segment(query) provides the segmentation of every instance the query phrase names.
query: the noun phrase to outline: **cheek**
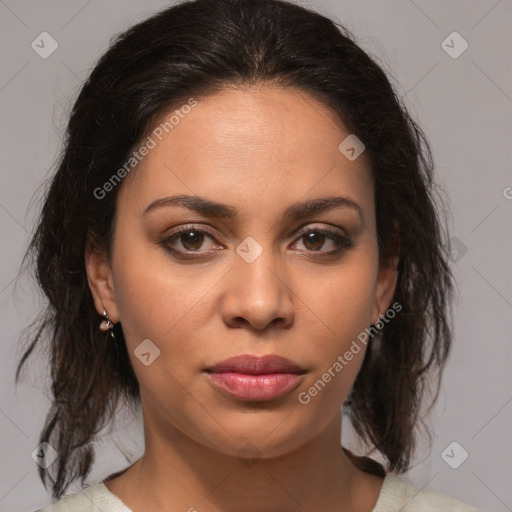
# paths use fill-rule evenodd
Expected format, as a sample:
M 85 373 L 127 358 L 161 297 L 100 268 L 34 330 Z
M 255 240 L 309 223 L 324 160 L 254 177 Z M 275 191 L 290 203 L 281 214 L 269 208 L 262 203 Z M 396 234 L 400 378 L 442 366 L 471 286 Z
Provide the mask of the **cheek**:
M 199 267 L 184 269 L 171 260 L 163 248 L 145 239 L 140 235 L 130 237 L 139 240 L 137 243 L 124 237 L 119 236 L 118 252 L 121 256 L 114 263 L 114 282 L 116 299 L 123 328 L 127 330 L 127 341 L 134 344 L 138 339 L 153 338 L 162 342 L 189 321 L 188 315 L 196 306 L 200 305 L 201 300 L 210 286 L 207 273 L 202 273 Z
M 318 276 L 306 278 L 302 292 L 305 304 L 317 319 L 316 324 L 330 341 L 330 345 L 341 350 L 346 342 L 357 336 L 362 331 L 370 325 L 372 310 L 375 302 L 376 264 L 368 254 L 359 252 L 346 261 L 319 281 Z M 322 286 L 317 286 L 320 281 Z M 316 281 L 317 287 L 313 286 Z
M 323 379 L 325 386 L 320 382 L 318 386 L 324 399 L 338 401 L 350 390 L 364 359 L 368 338 L 367 330 L 371 322 L 371 312 L 374 304 L 375 282 L 376 274 L 372 259 L 359 256 L 351 262 L 340 266 L 337 272 L 333 272 L 331 279 L 314 293 L 310 293 L 305 301 L 307 308 L 314 314 L 305 315 L 310 317 L 313 330 L 309 332 L 314 344 L 315 350 L 311 352 L 311 361 L 314 367 L 307 384 L 307 388 L 319 379 Z
M 202 302 L 212 284 L 206 274 L 200 276 L 200 269 L 178 272 L 176 265 L 169 261 L 163 249 L 143 240 L 136 243 L 120 236 L 117 248 L 118 259 L 114 252 L 114 285 L 118 310 L 128 351 L 138 380 L 142 389 L 157 390 L 165 383 L 166 387 L 173 386 L 173 378 L 184 383 L 187 378 L 185 361 L 195 362 L 197 358 L 197 346 L 194 342 L 195 327 L 199 314 L 204 308 Z
M 191 395 L 194 383 L 190 382 L 191 364 L 198 364 L 199 350 L 194 340 L 194 325 L 201 298 L 206 292 L 204 283 L 200 283 L 197 287 L 191 287 L 188 278 L 177 272 L 170 273 L 169 268 L 153 259 L 152 263 L 146 259 L 144 264 L 132 251 L 130 261 L 124 260 L 119 267 L 120 271 L 115 278 L 116 298 L 126 344 L 133 368 L 140 387 L 141 397 L 146 405 L 145 411 L 163 411 L 168 420 L 172 418 L 172 423 L 176 424 L 189 418 L 200 416 L 202 410 L 195 410 Z M 153 420 L 157 420 L 161 413 L 150 413 Z M 190 414 L 180 415 L 179 411 L 190 410 Z

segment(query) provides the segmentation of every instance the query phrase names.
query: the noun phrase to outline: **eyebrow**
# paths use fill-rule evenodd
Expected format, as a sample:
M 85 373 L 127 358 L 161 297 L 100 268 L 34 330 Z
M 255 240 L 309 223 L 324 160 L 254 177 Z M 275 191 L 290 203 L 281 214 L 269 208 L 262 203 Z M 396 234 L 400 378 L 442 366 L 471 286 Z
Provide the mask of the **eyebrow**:
M 145 215 L 149 212 L 158 208 L 166 207 L 176 205 L 184 207 L 209 217 L 226 218 L 235 218 L 238 212 L 237 209 L 232 206 L 220 203 L 204 198 L 198 196 L 184 195 L 176 195 L 155 200 L 147 206 L 142 215 Z M 330 196 L 297 203 L 291 205 L 284 210 L 283 215 L 284 220 L 293 220 L 303 218 L 315 213 L 323 212 L 337 208 L 349 208 L 355 210 L 358 214 L 360 219 L 364 221 L 364 214 L 360 205 L 350 198 L 341 196 Z

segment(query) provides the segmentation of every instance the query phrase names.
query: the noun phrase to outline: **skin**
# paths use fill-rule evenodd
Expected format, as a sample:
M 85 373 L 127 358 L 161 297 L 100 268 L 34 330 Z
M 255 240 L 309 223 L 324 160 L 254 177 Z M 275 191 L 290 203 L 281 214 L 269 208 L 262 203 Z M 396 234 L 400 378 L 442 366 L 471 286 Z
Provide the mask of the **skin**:
M 342 404 L 362 364 L 365 346 L 306 406 L 298 403 L 298 393 L 308 390 L 365 329 L 389 308 L 397 281 L 396 259 L 379 268 L 373 182 L 365 154 L 350 162 L 337 148 L 349 133 L 328 108 L 304 92 L 267 85 L 242 89 L 230 88 L 203 98 L 138 165 L 120 186 L 111 261 L 102 251 L 86 254 L 89 284 L 99 313 L 106 309 L 112 321 L 121 323 L 140 388 L 144 422 L 145 454 L 122 474 L 106 482 L 107 488 L 135 512 L 164 510 L 244 512 L 313 510 L 372 511 L 384 480 L 358 470 L 340 448 Z M 294 389 L 278 399 L 264 402 L 250 402 L 230 397 L 213 387 L 203 369 L 238 354 L 277 354 L 293 360 L 307 371 Z M 176 194 L 194 195 L 233 206 L 238 212 L 234 219 L 209 217 L 178 205 L 156 208 L 143 215 L 150 202 Z M 346 196 L 361 206 L 362 220 L 353 208 L 337 208 L 285 222 L 281 212 L 293 203 L 329 196 Z M 186 224 L 213 232 L 194 242 L 184 236 L 170 243 L 175 249 L 200 255 L 197 259 L 181 259 L 166 250 L 161 241 Z M 338 247 L 327 235 L 310 242 L 302 233 L 306 228 L 329 229 L 348 235 L 354 246 L 336 255 L 313 259 Z M 149 339 L 160 349 L 160 356 L 146 367 L 133 353 L 144 339 Z M 235 250 L 250 235 L 264 251 L 250 264 Z M 240 456 L 240 450 L 248 450 L 255 456 L 252 462 Z

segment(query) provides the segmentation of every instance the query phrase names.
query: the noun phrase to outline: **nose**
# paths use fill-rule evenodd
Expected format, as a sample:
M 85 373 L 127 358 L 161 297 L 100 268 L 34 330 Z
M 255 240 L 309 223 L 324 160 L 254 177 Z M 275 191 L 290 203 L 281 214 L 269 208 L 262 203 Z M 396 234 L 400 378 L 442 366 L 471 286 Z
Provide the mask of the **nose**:
M 222 318 L 227 325 L 234 328 L 249 326 L 256 330 L 263 330 L 273 324 L 282 328 L 290 328 L 294 321 L 295 311 L 293 299 L 294 295 L 283 267 L 278 258 L 274 258 L 270 249 L 265 249 L 255 260 L 249 263 L 236 254 L 234 267 L 226 277 L 224 294 L 222 304 Z

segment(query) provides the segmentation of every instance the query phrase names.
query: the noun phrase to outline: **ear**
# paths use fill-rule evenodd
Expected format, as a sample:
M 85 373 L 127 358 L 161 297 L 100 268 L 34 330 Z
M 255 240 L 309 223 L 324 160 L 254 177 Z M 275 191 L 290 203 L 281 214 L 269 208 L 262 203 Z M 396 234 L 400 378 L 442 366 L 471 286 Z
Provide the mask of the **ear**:
M 88 235 L 88 240 L 85 253 L 85 263 L 88 282 L 94 301 L 96 309 L 100 315 L 102 315 L 105 308 L 110 319 L 115 325 L 119 320 L 118 309 L 117 307 L 111 267 L 106 250 L 101 248 L 92 241 L 92 237 Z
M 398 276 L 398 267 L 400 251 L 400 241 L 398 233 L 398 224 L 394 222 L 395 229 L 390 242 L 390 257 L 384 262 L 380 262 L 375 293 L 375 298 L 374 307 L 372 311 L 372 323 L 376 323 L 381 318 L 380 313 L 384 314 L 390 306 L 396 287 Z

